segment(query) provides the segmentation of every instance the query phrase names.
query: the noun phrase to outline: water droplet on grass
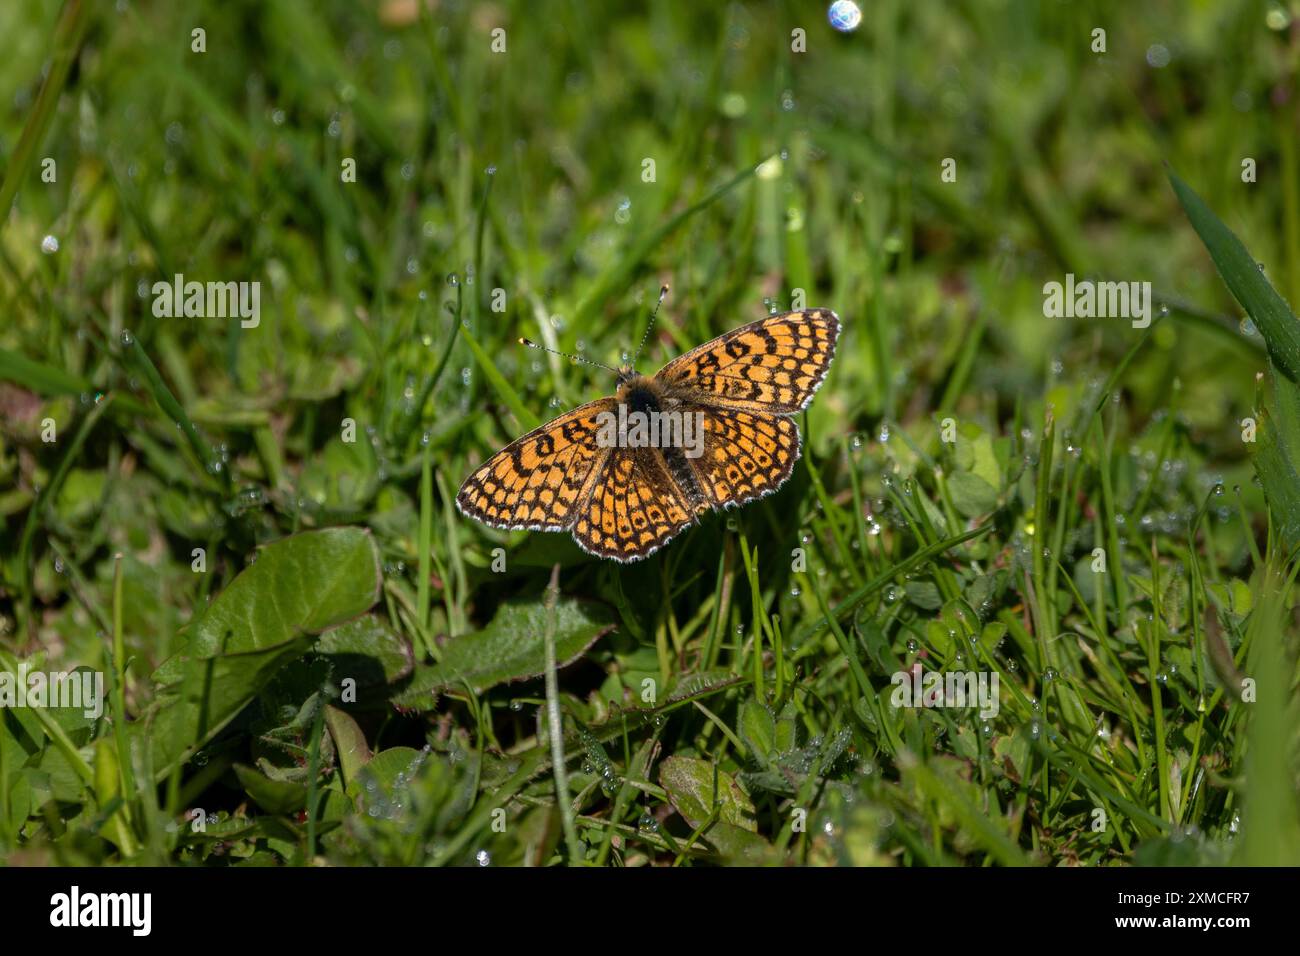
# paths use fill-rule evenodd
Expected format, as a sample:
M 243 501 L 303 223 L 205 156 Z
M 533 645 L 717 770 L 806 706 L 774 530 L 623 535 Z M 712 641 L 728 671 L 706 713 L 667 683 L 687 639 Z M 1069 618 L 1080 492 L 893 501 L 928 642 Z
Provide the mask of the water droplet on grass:
M 828 9 L 828 19 L 830 24 L 836 31 L 844 33 L 851 32 L 857 28 L 861 21 L 862 15 L 859 5 L 853 0 L 835 0 Z
M 1157 43 L 1150 46 L 1146 52 L 1146 61 L 1152 68 L 1161 69 L 1168 65 L 1171 59 L 1171 53 L 1165 45 Z

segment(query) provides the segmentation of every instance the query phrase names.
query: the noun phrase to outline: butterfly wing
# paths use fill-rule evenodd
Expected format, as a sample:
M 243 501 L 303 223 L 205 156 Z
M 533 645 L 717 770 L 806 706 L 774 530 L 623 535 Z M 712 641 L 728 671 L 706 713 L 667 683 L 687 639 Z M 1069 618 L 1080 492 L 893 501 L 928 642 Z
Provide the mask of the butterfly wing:
M 655 377 L 677 396 L 704 405 L 789 416 L 806 407 L 824 378 L 834 354 L 840 328 L 838 317 L 830 310 L 814 309 L 773 315 L 733 330 L 669 362 Z
M 704 430 L 703 452 L 698 458 L 688 459 L 705 500 L 714 508 L 737 506 L 774 492 L 789 478 L 800 455 L 801 443 L 798 427 L 790 417 L 716 407 L 702 407 Z
M 692 510 L 677 484 L 672 478 L 660 449 L 644 447 L 618 447 L 610 451 L 585 507 L 573 527 L 575 541 L 590 554 L 626 562 L 644 558 L 665 544 L 693 520 Z
M 461 486 L 455 502 L 462 513 L 491 526 L 501 528 L 557 531 L 571 527 L 584 509 L 585 502 L 610 450 L 598 446 L 599 414 L 617 411 L 614 398 L 605 398 L 583 405 L 533 430 L 501 450 L 472 473 Z

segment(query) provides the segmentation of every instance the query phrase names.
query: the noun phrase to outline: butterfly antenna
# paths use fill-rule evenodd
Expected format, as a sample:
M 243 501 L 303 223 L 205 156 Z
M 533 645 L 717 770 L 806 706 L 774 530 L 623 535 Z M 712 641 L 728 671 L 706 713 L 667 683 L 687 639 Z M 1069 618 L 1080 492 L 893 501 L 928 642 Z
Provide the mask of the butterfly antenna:
M 635 368 L 636 362 L 648 339 L 655 322 L 659 309 L 669 292 L 669 284 L 664 284 L 661 288 L 659 296 L 642 339 L 631 362 L 631 366 Z
M 587 358 L 583 356 L 552 349 L 534 342 L 526 338 L 521 337 L 518 341 L 521 345 L 553 354 L 567 359 L 574 363 L 580 363 L 599 367 L 618 374 L 618 370 L 599 362 Z

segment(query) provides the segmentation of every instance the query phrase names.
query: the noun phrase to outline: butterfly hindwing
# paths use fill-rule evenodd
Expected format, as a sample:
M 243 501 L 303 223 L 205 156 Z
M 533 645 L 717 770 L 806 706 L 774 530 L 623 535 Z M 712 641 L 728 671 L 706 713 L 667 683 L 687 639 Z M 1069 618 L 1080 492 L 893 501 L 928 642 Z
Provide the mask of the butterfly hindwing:
M 706 501 L 715 508 L 740 505 L 775 491 L 789 478 L 800 453 L 801 443 L 798 428 L 791 418 L 774 415 L 713 407 L 703 410 L 704 432 L 703 455 L 690 461 Z
M 615 448 L 610 453 L 592 491 L 585 510 L 573 526 L 575 541 L 589 553 L 622 561 L 638 560 L 652 553 L 692 522 L 692 508 L 670 475 L 661 451 L 654 448 Z
M 734 330 L 696 348 L 667 364 L 655 377 L 667 388 L 679 393 L 689 393 L 698 403 L 788 416 L 806 407 L 823 379 L 833 357 L 840 327 L 838 317 L 831 310 L 813 309 L 770 316 Z
M 495 527 L 512 529 L 563 530 L 571 527 L 578 518 L 594 478 L 610 450 L 598 447 L 599 414 L 617 408 L 613 398 L 605 398 L 583 405 L 531 431 L 493 456 L 466 479 L 457 496 L 457 504 L 462 513 Z

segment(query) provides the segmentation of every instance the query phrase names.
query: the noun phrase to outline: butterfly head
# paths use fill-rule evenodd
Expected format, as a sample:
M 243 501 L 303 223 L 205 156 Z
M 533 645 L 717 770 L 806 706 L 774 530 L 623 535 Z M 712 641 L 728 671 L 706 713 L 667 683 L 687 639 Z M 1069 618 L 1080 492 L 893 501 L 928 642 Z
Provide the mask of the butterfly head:
M 626 385 L 640 377 L 633 367 L 630 363 L 622 363 L 617 370 L 617 384 L 620 386 Z

